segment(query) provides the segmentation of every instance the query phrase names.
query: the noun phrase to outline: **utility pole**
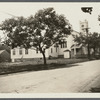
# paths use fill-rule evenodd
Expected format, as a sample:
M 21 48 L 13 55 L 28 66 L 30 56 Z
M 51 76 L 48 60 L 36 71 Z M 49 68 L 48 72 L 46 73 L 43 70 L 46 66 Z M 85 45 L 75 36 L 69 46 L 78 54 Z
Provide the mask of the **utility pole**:
M 88 28 L 86 28 L 87 39 L 88 45 L 87 43 L 88 55 L 88 59 L 90 59 L 90 46 L 89 39 Z
M 90 49 L 89 36 L 89 28 L 87 26 L 86 31 L 87 37 L 87 41 L 88 45 L 87 43 L 88 55 L 88 59 L 90 59 Z M 81 9 L 84 13 L 88 13 L 91 14 L 92 12 L 93 7 L 81 7 Z

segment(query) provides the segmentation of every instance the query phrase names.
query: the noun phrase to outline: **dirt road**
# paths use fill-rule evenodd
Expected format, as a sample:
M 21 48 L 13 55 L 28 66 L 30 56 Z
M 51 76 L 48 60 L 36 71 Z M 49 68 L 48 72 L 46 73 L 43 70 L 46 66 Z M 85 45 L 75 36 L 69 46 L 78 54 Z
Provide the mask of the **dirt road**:
M 48 70 L 33 72 L 28 72 L 13 74 L 8 75 L 0 76 L 0 93 L 70 93 L 85 92 L 89 92 L 89 91 L 91 87 L 93 82 L 98 79 L 98 76 L 100 79 L 100 60 L 94 60 L 96 61 L 91 61 L 80 63 L 78 63 L 74 64 L 74 66 L 66 68 L 62 68 L 58 69 Z

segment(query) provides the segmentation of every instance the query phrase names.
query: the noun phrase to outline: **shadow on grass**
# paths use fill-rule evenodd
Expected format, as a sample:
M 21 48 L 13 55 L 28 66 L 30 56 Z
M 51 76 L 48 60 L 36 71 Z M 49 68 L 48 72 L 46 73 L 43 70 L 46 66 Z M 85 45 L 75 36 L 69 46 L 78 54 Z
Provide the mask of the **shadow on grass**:
M 7 68 L 2 68 L 4 67 L 0 68 L 0 75 L 10 74 L 13 73 L 23 72 L 28 71 L 36 71 L 49 70 L 57 69 L 62 68 L 68 68 L 76 66 L 78 66 L 78 64 L 62 64 L 53 63 L 49 64 L 45 66 L 43 64 L 35 65 L 30 65 L 32 64 L 27 65 L 23 65 L 19 66 L 21 65 L 17 66 L 11 66 Z

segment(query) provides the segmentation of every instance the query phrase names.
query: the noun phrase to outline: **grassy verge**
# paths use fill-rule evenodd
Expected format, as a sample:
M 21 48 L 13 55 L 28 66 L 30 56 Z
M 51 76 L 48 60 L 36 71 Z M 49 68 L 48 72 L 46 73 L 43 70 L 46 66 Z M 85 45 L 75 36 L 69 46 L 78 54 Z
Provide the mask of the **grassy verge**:
M 0 63 L 0 75 L 14 73 L 26 71 L 34 71 L 47 70 L 61 68 L 73 67 L 75 65 L 69 65 L 72 64 L 82 62 L 88 61 L 88 59 L 55 59 L 51 60 L 47 60 L 48 65 L 46 67 L 43 65 L 43 61 L 41 59 L 41 61 L 36 63 L 35 61 L 30 61 L 18 63 L 19 62 L 15 63 Z

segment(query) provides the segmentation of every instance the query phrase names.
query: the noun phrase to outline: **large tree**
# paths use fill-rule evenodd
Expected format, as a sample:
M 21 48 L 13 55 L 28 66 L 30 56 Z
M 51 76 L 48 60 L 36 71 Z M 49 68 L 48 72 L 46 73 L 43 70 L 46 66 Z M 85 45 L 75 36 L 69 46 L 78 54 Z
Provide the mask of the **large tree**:
M 35 47 L 32 49 L 39 50 L 42 54 L 44 59 L 44 63 L 46 66 L 46 63 L 45 50 L 49 48 L 51 46 L 56 43 L 61 43 L 58 41 L 60 41 L 65 37 L 67 37 L 70 33 L 71 35 L 71 26 L 68 20 L 62 15 L 58 15 L 54 9 L 52 8 L 45 8 L 47 9 L 40 10 L 33 16 L 31 16 L 27 18 L 20 17 L 8 19 L 4 21 L 1 25 L 1 30 L 3 30 L 6 34 L 7 32 L 8 40 L 7 38 L 7 43 L 11 45 L 13 48 L 19 46 L 25 46 L 23 47 L 28 48 Z

